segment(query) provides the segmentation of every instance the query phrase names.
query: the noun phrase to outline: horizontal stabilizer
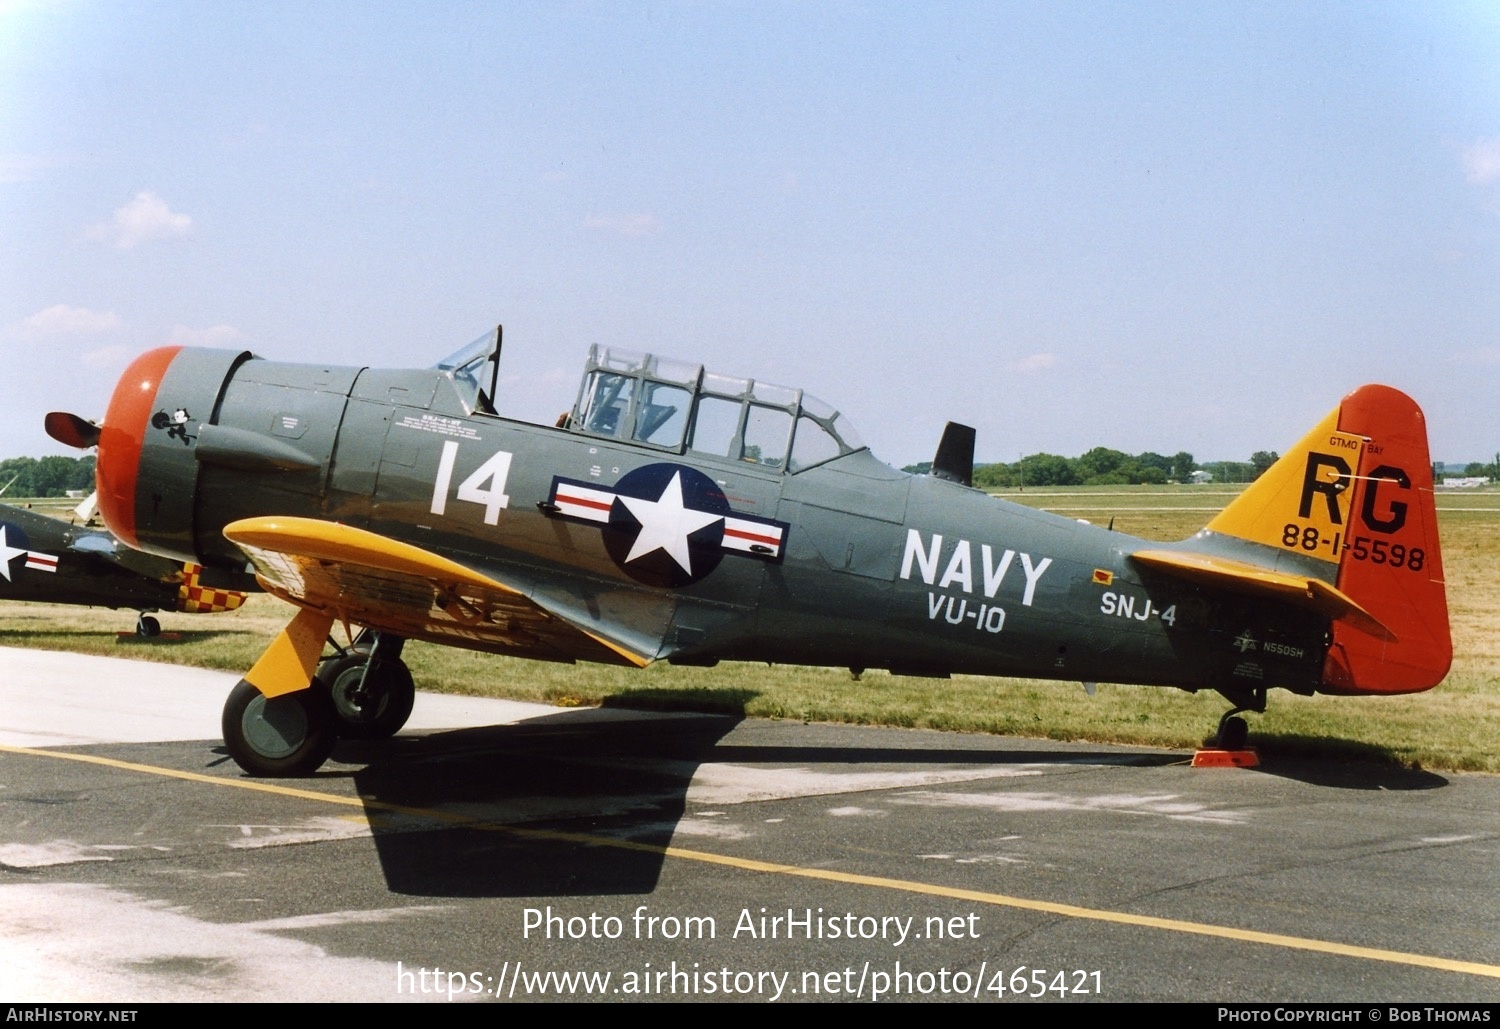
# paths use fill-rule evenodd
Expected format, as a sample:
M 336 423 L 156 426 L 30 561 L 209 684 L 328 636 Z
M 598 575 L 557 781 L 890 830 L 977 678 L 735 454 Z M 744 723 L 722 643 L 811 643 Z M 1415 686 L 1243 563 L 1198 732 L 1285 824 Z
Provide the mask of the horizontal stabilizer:
M 1137 564 L 1194 582 L 1243 594 L 1292 604 L 1317 613 L 1334 621 L 1343 621 L 1365 633 L 1388 642 L 1396 642 L 1395 634 L 1351 598 L 1327 582 L 1307 576 L 1276 571 L 1226 558 L 1170 551 L 1139 551 L 1130 556 Z

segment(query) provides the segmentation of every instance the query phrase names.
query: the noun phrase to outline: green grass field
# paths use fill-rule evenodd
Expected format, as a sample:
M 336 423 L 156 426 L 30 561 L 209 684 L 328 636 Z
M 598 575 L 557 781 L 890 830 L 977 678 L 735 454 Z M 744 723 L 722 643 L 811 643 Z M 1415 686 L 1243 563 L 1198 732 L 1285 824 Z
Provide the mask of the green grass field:
M 731 712 L 763 717 L 977 731 L 1056 739 L 1193 747 L 1212 731 L 1226 704 L 1217 694 L 1103 685 L 1092 699 L 1075 683 L 966 677 L 937 681 L 868 672 L 857 682 L 844 670 L 738 664 L 698 670 L 659 664 L 641 671 L 509 659 L 415 643 L 405 652 L 420 689 L 576 705 L 612 704 Z M 1444 683 L 1429 693 L 1391 698 L 1306 698 L 1274 690 L 1265 716 L 1250 716 L 1252 738 L 1264 754 L 1315 754 L 1337 760 L 1373 760 L 1436 769 L 1500 772 L 1500 524 L 1500 490 L 1439 492 L 1438 508 L 1454 646 L 1453 668 Z M 290 608 L 261 595 L 236 612 L 216 616 L 162 615 L 165 629 L 182 633 L 181 641 L 120 641 L 116 634 L 134 627 L 134 613 L 0 602 L 0 645 L 76 651 L 243 671 L 288 618 Z M 1152 539 L 1177 540 L 1192 534 L 1233 498 L 1231 486 L 1051 488 L 1004 492 L 1004 498 Z

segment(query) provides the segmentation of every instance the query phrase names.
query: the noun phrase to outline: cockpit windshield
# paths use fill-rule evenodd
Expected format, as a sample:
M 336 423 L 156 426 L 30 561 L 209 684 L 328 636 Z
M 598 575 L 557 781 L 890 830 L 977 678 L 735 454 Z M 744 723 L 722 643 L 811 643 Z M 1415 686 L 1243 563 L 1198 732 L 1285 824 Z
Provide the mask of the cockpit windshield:
M 844 415 L 817 398 L 804 393 L 791 455 L 790 471 L 796 472 L 853 451 L 864 449 L 865 445 L 851 421 Z
M 574 431 L 761 466 L 766 469 L 796 472 L 865 448 L 848 418 L 803 391 L 749 379 L 724 376 L 705 371 L 703 366 L 596 345 L 592 350 L 569 426 Z
M 437 363 L 434 367 L 451 378 L 462 400 L 470 410 L 493 413 L 495 380 L 498 370 L 499 332 L 497 328 L 483 335 Z

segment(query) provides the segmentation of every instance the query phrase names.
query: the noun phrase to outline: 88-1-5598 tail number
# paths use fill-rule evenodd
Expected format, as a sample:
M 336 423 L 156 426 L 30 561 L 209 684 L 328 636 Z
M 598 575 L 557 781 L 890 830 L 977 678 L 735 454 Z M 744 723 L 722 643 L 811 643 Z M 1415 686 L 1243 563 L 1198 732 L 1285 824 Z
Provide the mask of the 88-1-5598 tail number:
M 1323 536 L 1315 525 L 1303 526 L 1297 523 L 1285 523 L 1281 540 L 1284 547 L 1315 553 L 1322 547 L 1337 559 L 1347 554 L 1358 561 L 1368 561 L 1374 564 L 1387 564 L 1394 568 L 1404 568 L 1417 573 L 1424 568 L 1426 556 L 1421 547 L 1408 548 L 1402 544 L 1360 535 L 1346 537 L 1340 531 L 1328 536 Z

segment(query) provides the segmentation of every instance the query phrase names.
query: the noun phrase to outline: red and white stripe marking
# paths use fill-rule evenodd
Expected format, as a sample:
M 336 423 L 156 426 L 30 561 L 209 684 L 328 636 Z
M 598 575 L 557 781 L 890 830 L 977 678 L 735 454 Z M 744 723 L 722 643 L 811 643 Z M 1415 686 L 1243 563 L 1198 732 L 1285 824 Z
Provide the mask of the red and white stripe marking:
M 780 557 L 784 542 L 784 530 L 781 526 L 759 521 L 752 521 L 726 515 L 722 544 L 724 548 L 765 556 Z
M 617 494 L 606 491 L 594 489 L 573 483 L 559 483 L 555 489 L 554 502 L 562 514 L 576 518 L 604 523 L 609 521 L 610 513 Z
M 56 572 L 58 567 L 58 557 L 40 552 L 27 551 L 26 567 L 33 570 L 51 572 Z

